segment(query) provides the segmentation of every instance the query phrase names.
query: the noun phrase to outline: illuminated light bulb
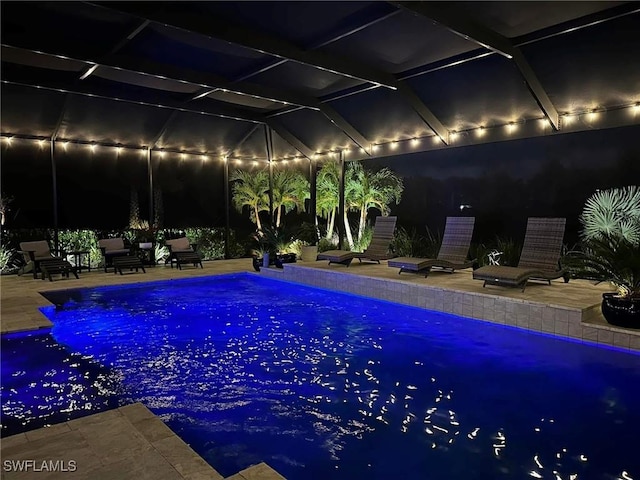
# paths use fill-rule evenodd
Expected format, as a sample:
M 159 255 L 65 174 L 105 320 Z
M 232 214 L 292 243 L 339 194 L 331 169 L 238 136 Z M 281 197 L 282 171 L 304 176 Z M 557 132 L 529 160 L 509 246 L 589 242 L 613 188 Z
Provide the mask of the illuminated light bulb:
M 288 160 L 284 159 L 282 161 L 283 164 L 288 164 Z
M 514 123 L 509 123 L 506 127 L 508 133 L 512 133 L 517 129 L 517 125 Z
M 571 125 L 574 121 L 575 120 L 574 115 L 568 115 L 570 114 L 563 116 L 563 124 L 566 125 Z
M 390 149 L 395 150 L 398 146 L 398 142 L 396 141 L 392 141 L 390 145 Z
M 420 139 L 416 138 L 413 138 L 411 141 L 411 145 L 415 147 L 416 146 L 420 144 Z
M 13 137 L 8 136 L 10 137 L 5 137 L 6 142 L 10 145 L 12 143 Z
M 258 161 L 255 161 L 255 159 L 252 163 L 252 165 L 257 166 L 258 165 Z
M 633 105 L 631 107 L 633 114 L 640 113 L 640 102 Z
M 235 164 L 240 165 L 242 164 L 242 160 L 238 159 L 236 159 L 235 162 Z
M 296 162 L 296 163 L 300 161 L 300 159 L 297 155 L 295 158 L 294 156 L 294 162 Z
M 343 151 L 345 154 L 350 152 L 350 148 L 345 148 Z
M 594 121 L 598 118 L 599 114 L 599 113 L 594 110 L 587 114 L 587 119 L 590 121 Z
M 372 151 L 377 151 L 379 147 L 379 145 L 375 144 L 373 144 L 372 147 Z
M 360 149 L 360 153 L 366 153 L 364 148 L 361 147 Z
M 182 160 L 186 159 L 186 155 L 185 153 L 181 153 L 180 155 L 180 159 Z
M 454 131 L 451 131 L 449 135 L 450 135 L 450 139 L 453 140 L 458 136 L 458 132 Z
M 159 151 L 159 156 L 162 158 L 164 158 L 165 154 L 165 152 L 163 151 Z
M 209 160 L 209 156 L 207 155 L 202 155 L 202 159 L 203 161 L 207 161 Z
M 65 141 L 66 142 L 62 142 L 62 147 L 65 149 L 63 150 L 67 150 L 69 142 Z
M 38 143 L 41 148 L 44 147 L 45 141 L 44 139 L 40 139 L 39 138 Z
M 122 147 L 116 147 L 116 151 L 117 153 L 121 153 L 122 149 Z
M 481 126 L 476 129 L 476 135 L 479 137 L 481 137 L 485 135 L 486 131 L 484 127 L 482 126 Z
M 96 146 L 95 144 L 91 144 L 90 146 L 91 152 L 95 152 Z
M 539 124 L 541 128 L 546 128 L 549 124 L 548 120 L 546 118 L 543 118 L 539 119 Z

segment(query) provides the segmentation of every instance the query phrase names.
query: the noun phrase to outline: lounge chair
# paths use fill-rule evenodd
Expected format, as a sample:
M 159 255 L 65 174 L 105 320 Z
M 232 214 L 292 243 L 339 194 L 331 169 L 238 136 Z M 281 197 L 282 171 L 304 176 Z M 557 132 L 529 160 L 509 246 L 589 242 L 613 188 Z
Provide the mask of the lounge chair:
M 37 241 L 21 242 L 20 244 L 20 252 L 23 256 L 26 264 L 22 269 L 22 273 L 28 271 L 28 267 L 31 267 L 33 274 L 33 278 L 37 279 L 37 274 L 41 272 L 41 263 L 44 262 L 54 260 L 61 262 L 62 261 L 67 261 L 61 256 L 56 256 L 52 254 L 48 241 L 44 240 Z
M 164 263 L 170 263 L 172 269 L 174 262 L 179 270 L 181 266 L 185 264 L 193 264 L 196 268 L 198 264 L 203 269 L 202 258 L 196 250 L 198 244 L 191 244 L 186 236 L 176 239 L 166 240 L 165 243 L 169 251 L 169 255 Z
M 452 273 L 458 269 L 463 269 L 472 267 L 476 260 L 467 260 L 469 249 L 474 228 L 475 221 L 475 217 L 447 217 L 442 243 L 436 258 L 405 257 L 399 257 L 388 261 L 388 267 L 400 268 L 398 273 L 407 272 L 419 273 L 424 272 L 427 278 L 432 268 L 436 267 Z
M 490 265 L 479 268 L 473 272 L 473 278 L 484 281 L 483 287 L 488 284 L 502 286 L 521 287 L 524 292 L 528 280 L 544 280 L 550 284 L 551 280 L 563 277 L 566 283 L 569 279 L 567 273 L 560 265 L 560 259 L 566 222 L 566 218 L 529 218 L 523 246 L 517 267 Z
M 389 247 L 393 238 L 397 217 L 393 216 L 386 216 L 388 217 L 379 216 L 376 220 L 372 237 L 369 247 L 363 252 L 355 252 L 343 250 L 332 250 L 323 252 L 318 254 L 318 260 L 327 260 L 331 263 L 343 264 L 348 267 L 353 259 L 357 258 L 360 262 L 364 259 L 379 263 L 383 260 L 390 258 L 389 253 Z
M 109 267 L 113 267 L 113 259 L 116 257 L 127 256 L 131 254 L 131 249 L 126 247 L 122 238 L 118 237 L 119 238 L 110 238 L 98 240 L 98 245 L 102 253 L 105 273 Z

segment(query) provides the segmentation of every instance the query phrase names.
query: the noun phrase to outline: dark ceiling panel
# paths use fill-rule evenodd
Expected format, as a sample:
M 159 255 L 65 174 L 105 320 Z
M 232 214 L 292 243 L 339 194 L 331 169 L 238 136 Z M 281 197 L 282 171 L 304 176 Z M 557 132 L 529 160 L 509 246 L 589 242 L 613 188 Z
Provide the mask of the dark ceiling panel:
M 106 14 L 102 10 L 80 2 L 2 2 L 2 42 L 10 44 L 16 39 L 22 45 L 36 48 L 44 42 L 50 50 L 59 48 L 76 52 L 80 57 L 106 54 L 130 30 L 135 20 L 121 14 L 110 12 Z
M 251 160 L 266 161 L 266 154 L 265 131 L 263 126 L 259 126 L 233 153 L 233 157 L 238 157 L 244 160 Z
M 79 72 L 87 65 L 83 62 L 61 58 L 42 54 L 17 48 L 11 48 L 2 46 L 2 61 L 35 67 L 67 71 Z
M 201 89 L 196 85 L 179 82 L 174 80 L 162 79 L 155 76 L 145 75 L 124 70 L 101 66 L 91 76 L 99 77 L 116 82 L 143 87 L 172 92 L 191 94 Z
M 156 148 L 175 149 L 196 152 L 207 152 L 223 155 L 238 142 L 246 132 L 247 123 L 212 117 L 204 117 L 190 113 L 180 112 L 166 125 L 166 130 L 157 143 Z
M 281 160 L 285 157 L 293 157 L 297 155 L 301 155 L 299 151 L 275 132 L 273 132 L 273 144 L 274 160 Z M 305 163 L 307 160 L 305 158 Z
M 493 55 L 493 56 L 411 79 L 407 81 L 425 103 L 449 130 L 459 130 L 481 126 L 499 125 L 526 119 L 542 117 L 542 113 L 527 88 L 515 65 L 504 57 Z
M 221 41 L 181 30 L 155 24 L 151 24 L 124 47 L 121 52 L 126 55 L 147 58 L 159 63 L 165 63 L 202 72 L 213 73 L 232 79 L 253 65 L 270 57 L 248 49 L 237 47 Z
M 251 78 L 252 81 L 275 88 L 279 88 L 288 89 L 308 96 L 319 97 L 357 85 L 362 84 L 362 81 L 342 76 L 326 71 L 317 69 L 313 67 L 293 62 L 288 62 L 273 68 Z
M 2 84 L 1 91 L 1 105 L 2 109 L 1 122 L 1 131 L 5 134 L 12 134 L 31 135 L 47 137 L 51 136 L 54 130 L 64 103 L 65 95 L 61 93 L 41 90 L 14 85 Z
M 383 9 L 379 6 L 382 2 L 332 2 L 329 9 L 326 2 L 310 1 L 259 2 L 252 1 L 242 2 L 217 2 L 202 2 L 201 6 L 210 12 L 215 13 L 227 18 L 233 18 L 235 22 L 275 35 L 303 47 L 309 45 L 349 21 L 356 21 L 358 17 L 366 15 L 369 8 Z
M 442 27 L 434 24 L 427 19 L 403 11 L 398 14 L 346 38 L 331 44 L 320 49 L 329 52 L 352 57 L 388 72 L 397 73 L 475 49 L 477 45 L 454 34 Z
M 559 109 L 566 112 L 579 111 L 594 108 L 629 104 L 640 100 L 640 13 L 612 20 L 606 23 L 579 30 L 559 37 L 554 37 L 522 47 L 522 50 Z
M 517 1 L 513 2 L 489 1 L 468 1 L 464 2 L 447 2 L 477 22 L 507 37 L 516 37 L 560 23 L 568 21 L 625 3 L 618 1 Z
M 322 114 L 318 112 L 309 110 L 298 110 L 298 111 L 279 117 L 278 118 L 287 129 L 295 136 L 314 151 L 318 152 L 344 148 L 356 148 L 357 146 L 348 136 L 334 125 Z
M 347 97 L 330 103 L 341 115 L 358 129 L 367 138 L 376 143 L 431 135 L 432 131 L 403 98 L 396 92 L 381 87 L 358 95 Z
M 70 95 L 59 130 L 58 139 L 69 139 L 136 146 L 147 146 L 170 113 L 151 107 L 102 99 L 74 95 Z
M 220 101 L 237 105 L 249 107 L 261 110 L 269 111 L 281 108 L 284 104 L 277 102 L 273 102 L 265 99 L 252 97 L 247 95 L 238 94 L 234 92 L 225 92 L 221 90 L 216 90 L 215 92 L 208 94 L 205 98 L 213 100 Z

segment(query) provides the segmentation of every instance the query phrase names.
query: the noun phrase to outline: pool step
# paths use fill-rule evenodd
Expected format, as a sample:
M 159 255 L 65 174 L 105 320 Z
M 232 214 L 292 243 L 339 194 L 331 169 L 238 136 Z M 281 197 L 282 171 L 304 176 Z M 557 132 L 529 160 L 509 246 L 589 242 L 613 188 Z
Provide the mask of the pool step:
M 286 479 L 264 462 L 247 468 L 225 479 L 226 480 L 286 480 Z

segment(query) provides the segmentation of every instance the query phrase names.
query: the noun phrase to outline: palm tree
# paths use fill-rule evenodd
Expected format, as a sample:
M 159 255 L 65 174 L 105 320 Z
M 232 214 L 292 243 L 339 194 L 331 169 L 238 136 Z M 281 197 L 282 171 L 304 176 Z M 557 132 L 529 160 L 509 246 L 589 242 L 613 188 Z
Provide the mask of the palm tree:
M 339 163 L 333 159 L 323 165 L 317 176 L 316 191 L 317 189 L 316 206 L 317 213 L 320 217 L 327 220 L 326 239 L 332 239 L 335 222 L 335 219 L 339 205 Z
M 304 210 L 304 200 L 309 197 L 309 181 L 299 172 L 288 170 L 275 172 L 273 179 L 273 209 L 276 216 L 276 228 L 280 227 L 282 218 L 282 211 L 289 212 L 295 209 L 300 211 Z
M 357 237 L 359 243 L 362 239 L 366 223 L 367 212 L 371 208 L 378 208 L 383 215 L 389 215 L 391 203 L 399 203 L 403 189 L 402 179 L 386 167 L 376 172 L 364 169 L 360 162 L 352 162 L 348 165 L 345 175 L 345 207 L 344 222 L 348 243 L 353 248 L 354 244 L 346 211 L 359 211 L 359 217 Z
M 351 210 L 359 211 L 358 241 L 361 240 L 366 223 L 366 216 L 370 208 L 378 208 L 384 216 L 390 213 L 390 206 L 394 201 L 397 205 L 400 201 L 403 189 L 402 179 L 386 167 L 376 172 L 364 169 L 360 163 L 352 162 L 348 167 L 346 179 L 349 184 L 348 189 L 345 185 L 345 197 Z
M 262 230 L 259 213 L 263 211 L 269 211 L 269 198 L 268 194 L 269 186 L 269 178 L 266 171 L 250 172 L 236 170 L 232 175 L 230 180 L 234 183 L 232 189 L 232 201 L 237 211 L 242 212 L 245 206 L 249 208 L 250 218 L 256 225 L 258 230 Z

